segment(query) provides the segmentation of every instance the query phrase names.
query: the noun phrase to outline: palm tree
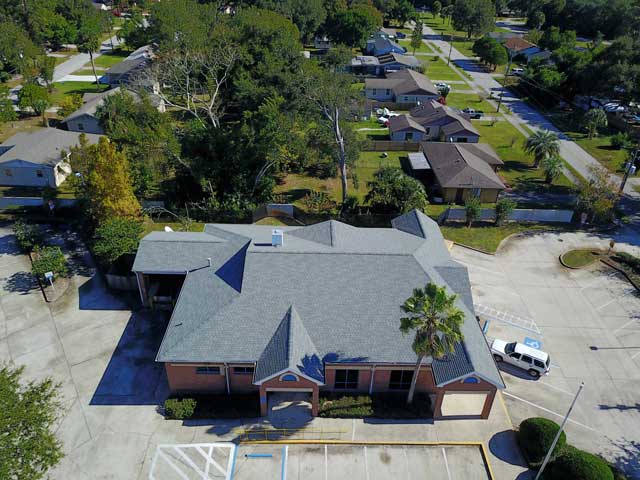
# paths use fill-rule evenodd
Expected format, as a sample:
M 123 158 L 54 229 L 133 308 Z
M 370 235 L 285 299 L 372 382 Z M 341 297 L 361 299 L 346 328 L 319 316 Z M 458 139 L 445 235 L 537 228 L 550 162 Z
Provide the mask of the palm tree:
M 548 130 L 538 130 L 528 138 L 525 143 L 525 151 L 533 155 L 534 157 L 534 168 L 538 168 L 542 160 L 550 156 L 559 155 L 559 139 L 556 134 Z
M 550 184 L 562 174 L 563 168 L 563 163 L 561 158 L 557 155 L 552 155 L 542 160 L 541 164 L 545 173 L 545 182 Z
M 456 294 L 449 295 L 445 287 L 440 287 L 433 283 L 429 283 L 423 288 L 415 288 L 412 296 L 405 301 L 401 309 L 410 316 L 401 318 L 400 330 L 405 335 L 415 330 L 415 337 L 411 347 L 418 357 L 406 403 L 412 403 L 420 367 L 424 358 L 430 355 L 434 360 L 454 351 L 454 345 L 463 339 L 461 328 L 464 321 L 464 313 L 455 304 Z

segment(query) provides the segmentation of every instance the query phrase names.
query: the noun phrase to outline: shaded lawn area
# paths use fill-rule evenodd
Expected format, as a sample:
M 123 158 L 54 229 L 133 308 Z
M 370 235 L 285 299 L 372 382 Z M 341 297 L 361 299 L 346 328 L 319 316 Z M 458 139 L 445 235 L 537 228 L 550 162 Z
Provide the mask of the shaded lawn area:
M 44 189 L 39 187 L 15 186 L 0 186 L 0 197 L 42 197 L 43 195 Z M 75 198 L 75 193 L 69 182 L 63 182 L 57 189 L 57 198 Z
M 531 192 L 564 194 L 572 192 L 572 183 L 563 175 L 550 185 L 544 182 L 544 173 L 542 168 L 535 169 L 531 167 L 534 159 L 524 151 L 525 136 L 506 121 L 500 121 L 491 126 L 491 122 L 475 122 L 474 125 L 481 134 L 480 142 L 490 144 L 496 151 L 504 163 L 499 172 L 504 181 L 516 191 L 522 192 L 526 191 Z
M 446 63 L 440 56 L 422 56 L 421 57 L 417 57 L 422 63 L 424 67 L 424 74 L 429 77 L 431 81 L 443 80 L 445 81 L 450 80 L 460 81 L 458 80 L 465 80 L 449 66 Z
M 325 192 L 337 203 L 341 197 L 341 191 L 340 180 L 338 176 L 323 179 L 311 176 L 307 174 L 290 173 L 285 178 L 283 183 L 274 189 L 274 193 L 286 195 L 287 201 L 301 207 L 300 200 L 312 190 Z M 373 175 L 380 167 L 387 166 L 401 168 L 401 159 L 407 156 L 407 152 L 388 152 L 388 158 L 381 158 L 381 152 L 361 152 L 360 157 L 354 169 L 354 173 L 358 183 L 354 186 L 354 179 L 350 177 L 348 184 L 348 194 L 357 197 L 361 204 L 369 190 L 367 183 L 373 179 Z
M 434 53 L 433 49 L 422 40 L 420 47 L 416 49 L 416 53 Z M 400 45 L 407 49 L 407 54 L 413 54 L 413 48 L 410 44 L 410 39 L 401 39 L 397 41 Z
M 374 116 L 368 120 L 362 120 L 358 122 L 354 122 L 351 124 L 353 128 L 357 130 L 363 128 L 385 128 L 382 124 L 378 123 L 377 118 Z
M 66 95 L 77 94 L 82 95 L 86 93 L 99 93 L 109 89 L 108 85 L 97 84 L 94 82 L 58 82 L 53 84 L 53 91 L 51 95 L 51 100 L 53 105 L 59 105 Z
M 473 53 L 472 48 L 473 44 L 476 40 L 468 40 L 464 37 L 455 36 L 453 42 L 453 47 L 457 50 L 462 54 L 468 57 L 473 58 L 477 56 Z
M 457 243 L 481 250 L 490 253 L 495 253 L 501 241 L 510 235 L 524 232 L 533 231 L 539 232 L 556 230 L 571 227 L 569 226 L 515 223 L 508 223 L 502 226 L 496 226 L 491 222 L 479 223 L 470 228 L 463 225 L 445 225 L 440 227 L 443 235 L 447 239 Z
M 477 94 L 472 94 L 458 93 L 453 90 L 446 98 L 446 102 L 448 106 L 462 110 L 467 107 L 482 111 L 487 115 L 495 115 L 495 108 L 479 95 Z M 454 90 L 457 86 L 453 86 Z

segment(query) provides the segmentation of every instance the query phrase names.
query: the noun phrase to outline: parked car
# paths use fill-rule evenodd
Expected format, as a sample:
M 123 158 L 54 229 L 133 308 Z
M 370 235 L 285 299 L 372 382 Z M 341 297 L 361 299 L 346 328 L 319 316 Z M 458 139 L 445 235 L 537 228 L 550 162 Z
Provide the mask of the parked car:
M 494 339 L 490 348 L 496 362 L 505 362 L 525 370 L 533 377 L 537 378 L 541 375 L 547 375 L 550 370 L 550 356 L 546 353 L 542 351 L 517 342 L 512 342 L 508 343 L 499 339 Z
M 381 124 L 386 127 L 390 126 L 389 125 L 389 117 L 382 116 L 377 119 L 377 122 Z
M 451 88 L 449 84 L 443 82 L 439 82 L 434 84 L 436 88 L 440 89 L 447 88 Z
M 406 34 L 402 32 L 398 32 L 400 31 L 396 32 L 396 36 L 398 39 L 402 39 L 406 38 Z
M 516 68 L 512 68 L 509 73 L 511 75 L 519 76 L 523 75 L 524 71 L 524 69 L 523 68 L 515 67 Z
M 484 112 L 473 109 L 473 108 L 468 107 L 464 109 L 463 108 L 462 112 L 467 114 L 472 119 L 479 119 L 483 117 L 484 116 Z

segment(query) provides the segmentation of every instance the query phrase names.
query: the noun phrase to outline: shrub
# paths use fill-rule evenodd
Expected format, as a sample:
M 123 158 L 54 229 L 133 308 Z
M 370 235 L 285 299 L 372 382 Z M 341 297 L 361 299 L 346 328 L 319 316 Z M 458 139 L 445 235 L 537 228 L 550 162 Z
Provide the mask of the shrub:
M 307 212 L 312 213 L 333 213 L 337 207 L 336 202 L 332 200 L 326 192 L 311 190 L 301 201 Z
M 372 397 L 367 395 L 356 396 L 346 395 L 339 397 L 323 397 L 320 399 L 319 412 L 319 416 L 331 418 L 361 418 L 373 416 Z
M 36 246 L 42 242 L 42 233 L 40 229 L 37 225 L 29 224 L 21 220 L 19 220 L 14 223 L 13 228 L 14 233 L 18 247 L 25 252 L 31 252 Z
M 94 251 L 101 264 L 106 266 L 113 263 L 125 254 L 134 254 L 138 247 L 139 241 L 143 231 L 143 227 L 141 222 L 135 219 L 119 217 L 114 217 L 101 224 L 96 230 L 95 236 Z
M 465 202 L 464 206 L 465 210 L 467 226 L 470 227 L 475 220 L 476 222 L 479 218 L 481 213 L 481 205 L 480 200 L 476 197 L 469 197 Z
M 545 418 L 535 417 L 524 420 L 520 425 L 517 435 L 517 439 L 519 446 L 528 462 L 530 467 L 534 468 L 540 465 L 548 451 L 559 429 L 559 425 L 552 421 Z M 563 431 L 555 448 L 555 453 L 559 452 L 566 443 L 566 436 Z
M 196 400 L 192 398 L 171 398 L 164 401 L 165 414 L 168 419 L 188 419 L 193 415 L 197 404 Z
M 419 418 L 430 418 L 432 415 L 429 395 L 418 394 L 414 395 L 414 402 L 410 405 L 406 403 L 406 393 L 381 393 L 370 395 L 330 395 L 321 397 L 320 401 L 319 416 L 333 418 L 367 418 L 365 417 L 396 419 Z
M 58 110 L 58 115 L 64 118 L 70 115 L 77 110 L 83 105 L 83 100 L 81 94 L 71 94 L 65 96 L 60 104 L 60 108 Z
M 619 252 L 614 255 L 613 259 L 618 262 L 623 264 L 629 267 L 636 273 L 640 273 L 640 258 L 634 256 L 625 252 Z
M 610 143 L 613 148 L 617 150 L 620 150 L 628 146 L 631 142 L 629 135 L 623 132 L 620 132 L 615 134 L 610 137 Z
M 32 270 L 33 275 L 37 276 L 41 281 L 45 281 L 45 273 L 50 271 L 54 273 L 54 280 L 58 277 L 67 275 L 68 273 L 67 262 L 60 248 L 47 246 L 43 247 L 36 246 L 33 251 L 34 255 Z
M 563 480 L 567 479 L 584 480 L 614 480 L 614 475 L 612 470 L 606 462 L 602 458 L 571 446 L 566 446 L 549 465 L 548 476 L 550 480 Z
M 516 206 L 516 202 L 508 198 L 504 198 L 497 201 L 495 206 L 496 224 L 500 226 L 505 222 Z

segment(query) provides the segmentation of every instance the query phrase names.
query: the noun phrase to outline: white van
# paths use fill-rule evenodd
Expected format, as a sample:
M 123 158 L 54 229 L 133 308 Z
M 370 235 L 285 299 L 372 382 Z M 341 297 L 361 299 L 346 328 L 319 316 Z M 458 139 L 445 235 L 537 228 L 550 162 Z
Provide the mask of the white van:
M 505 362 L 526 370 L 532 377 L 537 378 L 541 375 L 548 375 L 550 368 L 550 357 L 547 353 L 517 342 L 508 343 L 502 340 L 495 339 L 492 343 L 490 348 L 496 362 Z

